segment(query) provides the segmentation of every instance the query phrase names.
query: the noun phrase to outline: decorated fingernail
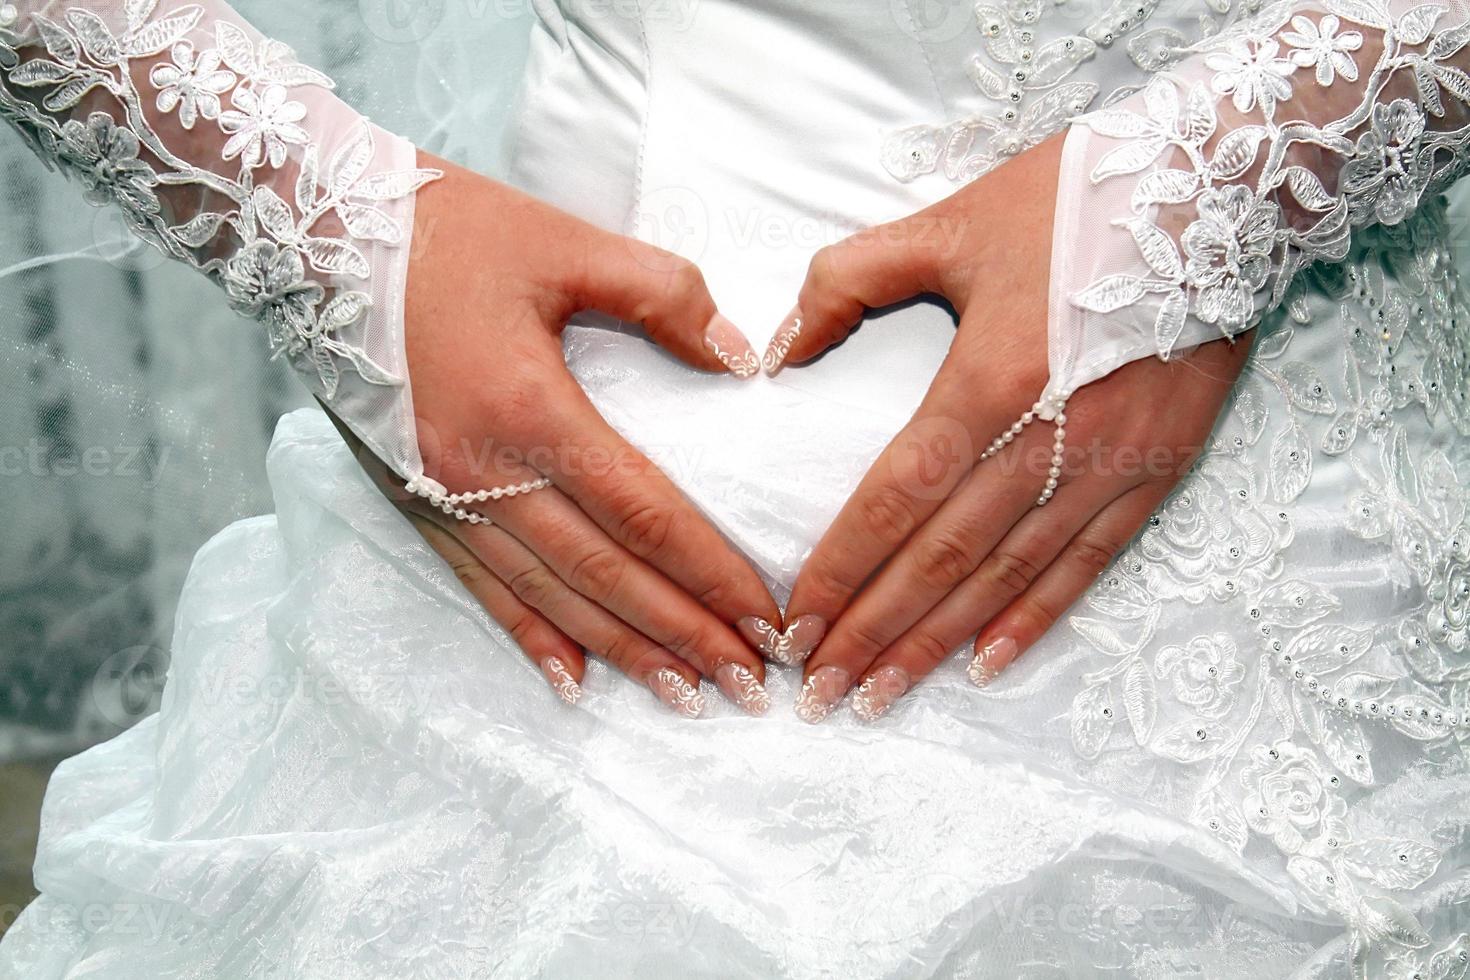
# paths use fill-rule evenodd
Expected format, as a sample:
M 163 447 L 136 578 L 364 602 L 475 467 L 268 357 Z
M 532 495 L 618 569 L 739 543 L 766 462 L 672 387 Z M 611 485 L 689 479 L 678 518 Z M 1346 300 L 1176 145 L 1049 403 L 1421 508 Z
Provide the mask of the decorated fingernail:
M 541 667 L 543 674 L 558 696 L 568 705 L 575 706 L 579 703 L 583 693 L 582 689 L 560 657 L 550 656 L 542 662 Z
M 1015 641 L 1008 637 L 999 637 L 990 641 L 976 653 L 967 670 L 968 677 L 978 688 L 987 688 L 1001 670 L 1015 658 L 1017 647 Z
M 705 708 L 705 699 L 699 689 L 673 668 L 665 667 L 656 672 L 648 683 L 650 688 L 667 707 L 686 718 L 698 718 Z
M 761 362 L 743 334 L 733 323 L 717 312 L 707 326 L 704 343 L 734 377 L 744 380 L 754 376 L 759 372 Z
M 867 676 L 854 693 L 852 708 L 857 717 L 866 722 L 873 722 L 883 717 L 890 709 L 910 688 L 909 674 L 897 665 L 887 665 Z
M 728 663 L 719 668 L 715 673 L 716 682 L 724 693 L 747 713 L 757 716 L 763 715 L 769 710 L 771 703 L 770 696 L 764 686 L 750 669 L 743 664 L 737 663 Z
M 792 346 L 802 332 L 804 321 L 799 308 L 792 311 L 782 323 L 764 353 L 762 364 L 767 375 L 774 376 L 783 366 Z
M 825 636 L 827 625 L 822 617 L 815 615 L 806 615 L 798 618 L 783 630 L 778 630 L 762 617 L 747 617 L 737 622 L 736 626 L 748 642 L 771 661 L 788 666 L 800 666 Z
M 850 676 L 846 670 L 835 666 L 826 666 L 817 669 L 805 681 L 795 703 L 795 713 L 801 720 L 811 724 L 818 724 L 827 718 L 842 700 L 850 684 Z

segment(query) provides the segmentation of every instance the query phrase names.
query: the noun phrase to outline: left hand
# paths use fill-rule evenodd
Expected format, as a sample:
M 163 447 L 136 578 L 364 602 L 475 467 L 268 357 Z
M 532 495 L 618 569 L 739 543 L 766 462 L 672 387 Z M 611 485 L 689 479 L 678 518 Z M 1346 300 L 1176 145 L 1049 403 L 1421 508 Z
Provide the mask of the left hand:
M 1088 587 L 1157 508 L 1198 456 L 1247 357 L 1250 341 L 1214 341 L 1167 362 L 1152 358 L 1132 363 L 1073 395 L 1065 414 L 1067 458 L 1052 502 L 1036 507 L 1052 466 L 1054 425 L 1037 420 L 1000 454 L 978 466 L 980 453 L 1035 404 L 1048 379 L 1048 305 L 1054 205 L 1062 139 L 1057 137 L 1017 157 L 927 210 L 824 249 L 815 256 L 792 318 L 776 336 L 788 344 L 784 361 L 806 361 L 845 337 L 868 308 L 887 306 L 927 292 L 945 297 L 961 317 L 954 344 L 916 414 L 881 454 L 806 563 L 794 587 L 785 621 L 828 632 L 808 662 L 796 713 L 811 723 L 825 719 L 854 685 L 854 712 L 872 721 L 979 630 L 969 676 L 982 686 L 1048 629 Z

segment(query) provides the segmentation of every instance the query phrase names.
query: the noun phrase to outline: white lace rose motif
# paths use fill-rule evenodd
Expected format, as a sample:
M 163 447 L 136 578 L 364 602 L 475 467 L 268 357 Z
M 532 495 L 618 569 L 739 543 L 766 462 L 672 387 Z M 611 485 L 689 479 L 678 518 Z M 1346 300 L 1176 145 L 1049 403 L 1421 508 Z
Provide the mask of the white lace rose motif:
M 1372 107 L 1370 129 L 1358 138 L 1354 155 L 1343 167 L 1340 184 L 1355 223 L 1374 219 L 1383 224 L 1396 224 L 1413 212 L 1428 183 L 1432 167 L 1432 156 L 1422 151 L 1425 122 L 1423 111 L 1408 99 L 1398 99 L 1386 105 L 1379 104 Z
M 1252 829 L 1271 838 L 1285 854 L 1299 854 L 1309 843 L 1322 839 L 1345 840 L 1346 803 L 1334 790 L 1338 777 L 1328 775 L 1313 751 L 1283 740 L 1270 747 L 1260 746 L 1240 776 L 1247 791 L 1243 804 L 1244 816 Z
M 1200 320 L 1233 331 L 1245 326 L 1255 312 L 1254 297 L 1269 277 L 1280 213 L 1275 203 L 1258 200 L 1250 187 L 1232 185 L 1203 192 L 1197 203 L 1198 218 L 1183 232 L 1181 243 L 1187 257 L 1186 274 L 1189 284 L 1197 290 L 1196 315 Z
M 1161 599 L 1180 599 L 1197 603 L 1209 598 L 1225 601 L 1243 594 L 1256 594 L 1281 572 L 1280 552 L 1292 539 L 1290 524 L 1260 505 L 1254 474 L 1237 460 L 1221 454 L 1209 454 L 1201 461 L 1187 485 L 1173 495 L 1150 521 L 1135 546 L 1141 559 L 1139 574 L 1149 591 Z
M 1244 672 L 1234 640 L 1227 634 L 1217 633 L 1212 635 L 1196 637 L 1184 646 L 1168 646 L 1159 651 L 1154 664 L 1155 673 L 1161 679 L 1171 681 L 1174 698 L 1203 718 L 1219 718 L 1228 714 L 1235 704 L 1238 690 L 1244 677 Z
M 155 190 L 157 178 L 153 168 L 139 158 L 140 140 L 130 131 L 116 126 L 112 118 L 104 112 L 90 114 L 86 121 L 68 120 L 61 128 L 61 159 L 82 182 L 87 202 L 95 204 L 117 203 L 132 223 L 141 225 L 161 211 Z
M 172 64 L 157 64 L 150 73 L 150 82 L 160 91 L 155 102 L 160 112 L 168 113 L 178 110 L 180 124 L 186 129 L 192 129 L 199 117 L 212 121 L 220 116 L 222 107 L 220 97 L 237 84 L 234 72 L 221 68 L 221 54 L 212 48 L 196 54 L 193 44 L 186 40 L 175 44 L 171 50 Z

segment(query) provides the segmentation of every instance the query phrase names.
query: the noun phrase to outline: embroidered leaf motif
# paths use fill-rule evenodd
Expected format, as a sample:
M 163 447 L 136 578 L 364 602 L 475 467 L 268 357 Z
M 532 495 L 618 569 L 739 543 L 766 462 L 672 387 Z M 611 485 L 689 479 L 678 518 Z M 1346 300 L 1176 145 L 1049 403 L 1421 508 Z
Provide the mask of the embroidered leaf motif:
M 1269 414 L 1258 385 L 1253 381 L 1247 381 L 1237 388 L 1234 401 L 1234 410 L 1241 423 L 1243 431 L 1243 438 L 1247 445 L 1255 445 L 1265 427 Z
M 1091 181 L 1097 182 L 1116 175 L 1134 173 L 1143 169 L 1153 162 L 1165 148 L 1167 142 L 1161 137 L 1152 137 L 1123 145 L 1108 152 L 1100 159 L 1091 174 Z
M 1425 57 L 1434 61 L 1442 61 L 1459 52 L 1470 40 L 1470 19 L 1462 23 L 1444 30 L 1437 35 L 1426 50 Z
M 348 234 L 357 239 L 381 241 L 396 245 L 402 238 L 402 231 L 397 222 L 380 209 L 366 205 L 353 205 L 338 210 Z
M 134 57 L 152 55 L 167 49 L 187 35 L 197 24 L 203 16 L 202 8 L 192 5 L 175 11 L 168 17 L 155 22 L 125 38 L 123 44 L 125 54 Z
M 41 14 L 33 14 L 32 19 L 37 28 L 48 54 L 63 66 L 76 67 L 80 56 L 80 51 L 70 33 L 63 28 Z
M 1103 746 L 1111 733 L 1114 717 L 1109 687 L 1105 682 L 1084 688 L 1072 701 L 1070 716 L 1070 726 L 1073 745 L 1079 756 L 1086 760 L 1096 759 L 1100 754 Z
M 1339 455 L 1347 451 L 1355 442 L 1358 430 L 1357 409 L 1344 409 L 1332 421 L 1323 437 L 1322 444 L 1323 452 L 1328 455 Z
M 1283 367 L 1282 376 L 1285 381 L 1288 395 L 1292 403 L 1303 410 L 1315 414 L 1330 414 L 1336 411 L 1336 403 L 1315 368 L 1306 362 L 1293 361 Z
M 1287 184 L 1293 196 L 1302 206 L 1315 211 L 1326 211 L 1337 205 L 1337 199 L 1328 194 L 1315 174 L 1301 166 L 1288 167 L 1286 172 Z
M 1216 179 L 1227 180 L 1240 176 L 1254 163 L 1259 145 L 1267 134 L 1264 126 L 1246 125 L 1230 131 L 1218 143 L 1210 165 L 1211 172 Z
M 1372 641 L 1372 631 L 1360 630 L 1338 624 L 1319 624 L 1304 631 L 1293 638 L 1286 648 L 1294 667 L 1313 674 L 1322 674 L 1339 670 L 1353 663 L 1366 653 Z
M 216 44 L 226 65 L 242 76 L 253 77 L 257 70 L 256 58 L 253 44 L 243 30 L 234 24 L 227 21 L 219 21 L 216 25 Z
M 1155 324 L 1155 338 L 1156 348 L 1161 359 L 1168 360 L 1187 320 L 1188 306 L 1188 298 L 1186 293 L 1179 291 L 1166 297 L 1161 306 Z
M 1129 229 L 1143 256 L 1153 271 L 1170 282 L 1181 283 L 1184 279 L 1184 267 L 1173 239 L 1150 221 L 1139 219 L 1129 223 Z
M 1296 499 L 1303 492 L 1310 481 L 1312 466 L 1312 451 L 1304 428 L 1293 419 L 1290 424 L 1282 428 L 1273 440 L 1270 453 L 1272 494 L 1277 503 L 1286 504 Z
M 1185 722 L 1171 727 L 1153 741 L 1150 749 L 1157 754 L 1185 764 L 1195 763 L 1211 757 L 1221 749 L 1223 742 L 1218 736 L 1214 737 L 1200 722 Z
M 15 84 L 29 87 L 59 83 L 70 76 L 72 71 L 63 66 L 51 61 L 38 59 L 23 63 L 10 73 L 9 80 Z
M 332 333 L 357 322 L 369 308 L 370 302 L 366 294 L 358 291 L 346 291 L 334 298 L 322 311 L 319 317 L 319 325 L 324 332 Z
M 312 209 L 316 202 L 319 165 L 319 150 L 314 142 L 308 146 L 303 156 L 295 188 L 295 197 L 298 210 L 304 215 Z
M 374 143 L 370 128 L 364 122 L 334 155 L 329 166 L 328 186 L 335 197 L 345 196 L 355 183 L 362 177 L 371 161 L 374 150 Z
M 260 82 L 281 85 L 286 87 L 315 86 L 330 89 L 335 87 L 331 79 L 324 74 L 306 65 L 293 62 L 284 64 L 274 64 L 263 67 L 256 76 Z
M 1185 140 L 1192 143 L 1201 144 L 1212 137 L 1217 127 L 1217 117 L 1214 107 L 1213 97 L 1203 85 L 1196 85 L 1191 87 L 1188 97 L 1183 135 Z
M 126 0 L 125 10 L 129 31 L 135 31 L 146 22 L 156 8 L 158 0 Z
M 1386 10 L 1382 5 L 1371 0 L 1326 0 L 1325 5 L 1329 11 L 1339 16 L 1363 25 L 1387 31 L 1390 26 L 1390 19 Z
M 395 200 L 413 193 L 438 176 L 435 171 L 425 170 L 409 170 L 388 172 L 367 176 L 352 189 L 352 197 L 369 200 L 382 201 Z
M 217 233 L 224 219 L 224 215 L 212 212 L 205 212 L 197 215 L 185 224 L 173 227 L 169 230 L 180 242 L 190 247 L 201 247 L 210 241 Z
M 969 76 L 983 94 L 992 99 L 999 100 L 1005 98 L 1008 87 L 1007 81 L 996 71 L 991 67 L 985 56 L 977 55 L 970 60 L 968 67 Z
M 1080 120 L 1092 130 L 1102 135 L 1119 139 L 1128 139 L 1154 132 L 1154 124 L 1147 119 L 1133 112 L 1117 108 L 1101 109 L 1089 114 Z
M 1394 32 L 1403 43 L 1412 46 L 1422 44 L 1428 37 L 1434 25 L 1445 11 L 1445 7 L 1435 4 L 1424 4 L 1411 9 L 1402 16 L 1394 28 Z
M 119 61 L 122 55 L 116 39 L 106 24 L 96 13 L 80 8 L 72 8 L 67 11 L 67 21 L 76 33 L 84 50 L 96 62 L 103 65 L 112 65 Z
M 1124 708 L 1136 741 L 1140 745 L 1145 745 L 1152 733 L 1157 713 L 1157 698 L 1153 676 L 1141 657 L 1132 662 L 1124 676 L 1122 687 Z
M 1110 313 L 1141 300 L 1145 292 L 1142 281 L 1137 276 L 1123 275 L 1115 275 L 1104 278 L 1093 284 L 1074 297 L 1074 303 L 1082 308 L 1101 313 Z
M 1340 601 L 1331 593 L 1315 584 L 1299 580 L 1291 580 L 1271 586 L 1263 593 L 1257 605 L 1265 622 L 1286 627 L 1301 627 L 1317 621 L 1335 613 L 1340 609 Z
M 1219 838 L 1238 854 L 1243 852 L 1249 837 L 1249 830 L 1238 808 L 1229 801 L 1217 790 L 1212 790 L 1200 798 L 1192 814 L 1191 822 L 1204 828 Z
M 301 245 L 312 266 L 319 271 L 331 274 L 345 274 L 364 279 L 368 277 L 370 269 L 366 258 L 355 246 L 340 240 L 324 238 L 308 238 Z
M 1191 171 L 1167 169 L 1152 172 L 1141 178 L 1132 196 L 1131 206 L 1135 212 L 1140 212 L 1147 206 L 1157 203 L 1180 203 L 1189 199 L 1199 187 L 1199 176 Z
M 270 187 L 262 186 L 255 189 L 253 199 L 257 216 L 263 227 L 274 237 L 283 242 L 292 242 L 298 237 L 293 213 L 288 205 Z
M 77 105 L 85 94 L 101 84 L 101 79 L 93 75 L 82 78 L 74 79 L 50 93 L 42 101 L 43 107 L 52 112 L 62 112 Z

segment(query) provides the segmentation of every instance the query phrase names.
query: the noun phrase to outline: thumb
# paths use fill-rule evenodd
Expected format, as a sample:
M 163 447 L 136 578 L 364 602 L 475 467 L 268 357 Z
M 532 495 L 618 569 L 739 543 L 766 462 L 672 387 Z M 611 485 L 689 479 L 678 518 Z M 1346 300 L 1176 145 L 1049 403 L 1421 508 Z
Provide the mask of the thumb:
M 706 371 L 726 371 L 742 379 L 756 375 L 760 361 L 742 332 L 718 311 L 698 266 L 683 257 L 632 238 L 603 233 L 594 239 L 575 287 L 579 308 L 597 310 L 625 321 L 640 324 L 653 341 L 687 364 Z
M 866 310 L 898 303 L 921 293 L 937 291 L 938 256 L 935 249 L 925 244 L 917 226 L 924 215 L 916 215 L 901 221 L 876 226 L 820 250 L 813 258 L 795 308 L 778 329 L 762 361 L 768 374 L 776 374 L 784 364 L 807 361 L 845 338 L 862 318 Z

